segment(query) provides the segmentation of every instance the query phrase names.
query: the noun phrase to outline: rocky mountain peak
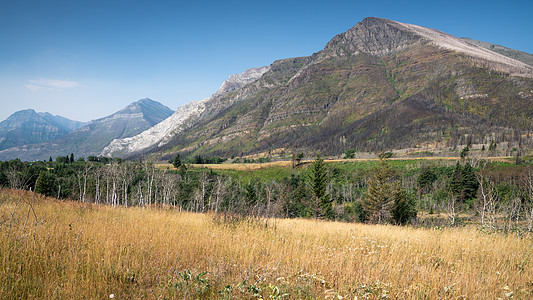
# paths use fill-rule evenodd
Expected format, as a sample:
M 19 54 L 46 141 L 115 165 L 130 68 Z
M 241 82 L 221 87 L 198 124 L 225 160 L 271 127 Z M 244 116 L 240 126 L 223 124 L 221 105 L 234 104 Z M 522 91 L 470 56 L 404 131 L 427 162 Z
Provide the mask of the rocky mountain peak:
M 270 66 L 262 66 L 264 67 L 252 68 L 248 69 L 241 73 L 230 75 L 227 80 L 223 82 L 223 83 L 219 89 L 214 95 L 219 95 L 227 93 L 235 90 L 258 79 L 266 72 L 270 70 Z
M 398 53 L 420 44 L 426 44 L 464 54 L 473 59 L 481 65 L 488 65 L 491 69 L 512 75 L 533 78 L 533 67 L 515 59 L 511 58 L 469 42 L 465 40 L 431 28 L 373 17 L 367 17 L 347 31 L 334 37 L 326 46 L 324 50 L 326 54 L 332 53 L 339 56 L 350 55 L 355 55 L 362 52 L 374 56 L 381 57 Z
M 340 55 L 355 54 L 361 52 L 380 57 L 402 51 L 409 47 L 420 40 L 420 36 L 417 35 L 396 25 L 394 21 L 373 17 L 367 17 L 347 31 L 334 37 L 326 46 L 325 50 L 333 51 Z
M 37 117 L 39 116 L 34 109 L 26 109 L 15 112 L 8 118 L 12 118 L 29 117 Z

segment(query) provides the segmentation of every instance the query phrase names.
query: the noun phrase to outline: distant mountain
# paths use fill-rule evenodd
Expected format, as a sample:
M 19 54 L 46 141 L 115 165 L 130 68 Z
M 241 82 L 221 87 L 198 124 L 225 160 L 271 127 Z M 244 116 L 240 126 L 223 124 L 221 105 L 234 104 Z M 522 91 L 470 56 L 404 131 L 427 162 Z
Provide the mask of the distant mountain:
M 222 95 L 201 102 L 202 108 L 189 116 L 185 113 L 180 122 L 186 124 L 185 129 L 163 133 L 164 144 L 151 143 L 142 150 L 145 154 L 158 152 L 161 159 L 171 158 L 177 152 L 190 155 L 230 156 L 278 150 L 291 151 L 320 151 L 326 155 L 338 155 L 348 148 L 371 151 L 427 145 L 453 146 L 468 141 L 475 143 L 486 143 L 492 139 L 499 141 L 521 140 L 523 145 L 532 141 L 528 132 L 533 131 L 533 67 L 514 58 L 465 40 L 434 29 L 377 18 L 366 18 L 347 31 L 334 37 L 323 50 L 308 57 L 293 58 L 276 61 L 257 79 Z M 128 141 L 124 141 L 117 149 L 143 149 L 129 146 Z M 149 135 L 130 141 L 141 144 Z M 116 153 L 127 155 L 128 151 Z
M 48 113 L 38 113 L 31 109 L 17 111 L 0 123 L 0 150 L 6 149 L 12 147 L 49 141 L 60 137 L 86 124 L 86 123 L 75 121 L 59 116 L 55 116 Z
M 46 120 L 50 122 L 50 123 L 57 124 L 58 127 L 63 128 L 69 132 L 75 130 L 76 130 L 88 124 L 90 122 L 83 122 L 71 120 L 67 118 L 57 115 L 53 115 L 47 112 L 42 113 L 42 112 L 37 113 Z
M 61 155 L 67 155 L 70 153 L 74 153 L 76 157 L 84 157 L 94 155 L 99 155 L 103 148 L 116 138 L 123 138 L 135 135 L 153 126 L 172 115 L 173 111 L 160 103 L 149 99 L 142 99 L 129 105 L 123 109 L 109 116 L 99 119 L 93 121 L 87 125 L 49 142 L 16 147 L 0 151 L 0 160 L 6 160 L 17 158 L 28 161 L 48 159 L 50 157 L 54 158 Z
M 198 101 L 192 102 L 177 109 L 172 116 L 151 128 L 135 136 L 126 138 L 113 140 L 101 153 L 102 156 L 115 157 L 131 157 L 138 153 L 145 153 L 151 149 L 164 146 L 173 136 L 182 132 L 192 125 L 196 119 L 206 108 L 206 103 L 214 102 L 217 99 L 246 85 L 260 78 L 266 72 L 271 68 L 269 67 L 263 67 L 249 69 L 244 72 L 239 74 L 231 75 L 222 85 L 217 92 L 209 98 Z
M 517 60 L 527 64 L 533 67 L 533 54 L 531 54 L 502 46 L 485 42 L 472 39 L 468 38 L 461 38 L 468 42 L 503 55 Z

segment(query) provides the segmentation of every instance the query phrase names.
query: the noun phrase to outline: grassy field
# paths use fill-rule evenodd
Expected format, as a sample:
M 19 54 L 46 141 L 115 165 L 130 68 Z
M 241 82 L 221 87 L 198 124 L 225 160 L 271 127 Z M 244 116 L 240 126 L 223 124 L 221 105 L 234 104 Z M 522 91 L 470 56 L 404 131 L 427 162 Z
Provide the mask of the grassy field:
M 255 220 L 220 215 L 183 213 L 169 208 L 116 208 L 55 200 L 16 190 L 1 190 L 0 198 L 0 299 L 114 298 L 118 299 L 151 298 L 283 299 L 317 298 L 378 299 L 446 298 L 489 299 L 514 297 L 525 299 L 533 297 L 532 236 L 484 234 L 472 228 L 424 229 L 405 227 L 341 223 L 299 219 Z
M 292 166 L 292 161 L 288 160 L 278 161 L 260 163 L 233 163 L 211 164 L 203 164 L 199 165 L 191 164 L 191 166 L 198 168 L 207 168 L 219 170 L 247 170 L 247 171 L 267 168 L 280 167 L 287 168 Z M 456 161 L 461 159 L 458 157 L 415 157 L 411 158 L 407 157 L 400 157 L 398 158 L 389 158 L 390 161 Z M 328 163 L 351 162 L 356 162 L 360 163 L 376 161 L 380 159 L 374 158 L 350 159 L 329 159 L 325 158 L 323 162 Z M 513 162 L 514 157 L 482 157 L 484 160 L 496 162 Z M 160 163 L 155 165 L 161 169 L 174 169 L 172 164 Z M 312 162 L 314 160 L 303 160 L 302 164 L 307 164 Z
M 231 175 L 238 175 L 242 177 L 255 177 L 266 180 L 279 179 L 290 176 L 294 171 L 292 167 L 292 163 L 289 159 L 288 161 L 279 161 L 260 163 L 233 163 L 211 164 L 187 164 L 193 170 L 211 169 L 221 173 Z M 423 164 L 454 165 L 461 158 L 455 157 L 417 157 L 413 158 L 405 157 L 399 158 L 390 158 L 388 160 L 394 168 L 402 168 L 415 166 L 419 167 Z M 375 158 L 363 159 L 325 159 L 324 162 L 329 165 L 337 166 L 343 169 L 358 170 L 372 170 L 378 163 L 379 159 Z M 486 157 L 481 158 L 494 164 L 510 165 L 514 164 L 513 157 Z M 176 170 L 172 164 L 160 163 L 154 165 L 160 169 Z M 313 160 L 303 160 L 300 165 L 296 167 L 296 170 L 305 169 L 306 166 L 313 162 Z M 246 176 L 245 172 L 251 175 Z

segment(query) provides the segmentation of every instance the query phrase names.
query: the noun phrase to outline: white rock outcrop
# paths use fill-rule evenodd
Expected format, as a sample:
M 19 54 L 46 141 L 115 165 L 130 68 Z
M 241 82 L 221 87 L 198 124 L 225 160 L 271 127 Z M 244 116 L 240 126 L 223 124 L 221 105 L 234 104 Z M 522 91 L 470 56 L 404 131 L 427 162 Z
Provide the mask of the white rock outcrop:
M 220 96 L 240 88 L 258 79 L 266 72 L 271 69 L 268 65 L 264 67 L 247 69 L 243 73 L 231 75 L 221 86 L 218 91 L 209 98 L 192 102 L 178 108 L 173 115 L 152 127 L 137 135 L 132 137 L 121 139 L 115 139 L 106 147 L 102 151 L 100 155 L 108 157 L 125 157 L 135 153 L 140 153 L 150 148 L 165 146 L 175 135 L 180 133 L 191 126 L 200 119 L 201 114 L 206 110 L 206 104 Z

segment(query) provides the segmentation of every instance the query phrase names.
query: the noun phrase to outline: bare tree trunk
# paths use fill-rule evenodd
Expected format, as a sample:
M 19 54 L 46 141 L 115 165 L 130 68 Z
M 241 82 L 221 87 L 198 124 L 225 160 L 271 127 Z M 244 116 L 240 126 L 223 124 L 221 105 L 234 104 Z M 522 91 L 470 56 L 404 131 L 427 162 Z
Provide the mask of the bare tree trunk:
M 98 205 L 100 202 L 100 169 L 98 169 L 98 171 L 96 173 L 96 177 L 95 194 L 95 201 Z
M 446 210 L 448 218 L 450 222 L 451 226 L 455 226 L 456 220 L 458 213 L 457 204 L 457 200 L 456 196 L 452 195 L 449 195 L 446 202 Z
M 494 188 L 494 184 L 487 179 L 480 173 L 478 176 L 478 181 L 479 183 L 481 196 L 478 211 L 481 217 L 481 224 L 483 229 L 487 228 L 490 232 L 491 231 L 496 229 L 496 212 L 495 208 L 496 204 L 496 197 Z

